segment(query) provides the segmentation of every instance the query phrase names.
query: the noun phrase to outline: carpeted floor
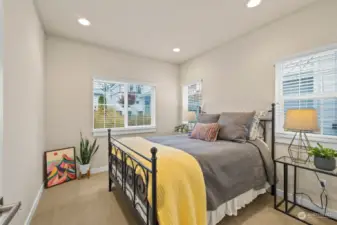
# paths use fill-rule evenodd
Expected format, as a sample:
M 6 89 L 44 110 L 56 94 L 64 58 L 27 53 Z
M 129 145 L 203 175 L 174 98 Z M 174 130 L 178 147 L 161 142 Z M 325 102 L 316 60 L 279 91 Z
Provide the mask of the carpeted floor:
M 95 174 L 89 179 L 78 180 L 69 182 L 65 184 L 45 190 L 43 194 L 31 224 L 34 225 L 135 225 L 139 224 L 130 213 L 130 209 L 126 206 L 123 198 L 115 192 L 111 193 L 107 192 L 107 173 Z M 266 224 L 281 225 L 285 224 L 290 225 L 302 225 L 303 223 L 297 221 L 277 211 L 272 208 L 272 198 L 268 193 L 259 197 L 245 208 L 239 211 L 239 216 L 235 217 L 226 217 L 221 221 L 219 225 L 262 225 Z M 337 224 L 327 219 L 318 218 L 313 216 L 311 223 L 323 225 Z

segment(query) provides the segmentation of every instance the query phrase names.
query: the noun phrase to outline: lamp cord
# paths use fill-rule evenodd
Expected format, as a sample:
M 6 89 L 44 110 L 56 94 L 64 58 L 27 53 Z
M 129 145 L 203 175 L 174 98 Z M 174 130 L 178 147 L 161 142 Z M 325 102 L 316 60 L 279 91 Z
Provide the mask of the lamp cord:
M 320 179 L 317 173 L 318 172 L 314 172 L 319 183 L 320 183 L 322 190 L 321 194 L 320 195 L 320 200 L 321 204 L 320 205 L 316 204 L 308 194 L 304 193 L 297 193 L 295 194 L 302 195 L 303 195 L 307 197 L 313 205 L 314 205 L 318 208 L 324 210 L 324 214 L 322 215 L 326 216 L 327 209 L 328 205 L 328 194 L 325 185 L 322 184 Z M 323 196 L 325 200 L 325 205 L 323 202 Z

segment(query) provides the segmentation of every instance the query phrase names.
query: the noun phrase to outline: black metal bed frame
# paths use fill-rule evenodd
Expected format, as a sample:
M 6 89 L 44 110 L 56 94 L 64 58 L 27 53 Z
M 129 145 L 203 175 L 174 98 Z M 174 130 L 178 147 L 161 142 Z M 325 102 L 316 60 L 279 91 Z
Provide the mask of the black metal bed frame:
M 108 129 L 108 159 L 109 163 L 108 167 L 109 179 L 109 192 L 111 192 L 113 184 L 121 190 L 123 191 L 130 201 L 128 201 L 134 209 L 140 209 L 147 218 L 139 218 L 142 216 L 137 213 L 137 217 L 147 225 L 158 225 L 157 212 L 157 157 L 156 155 L 158 150 L 154 146 L 150 151 L 152 155 L 152 158 L 147 157 L 132 149 L 112 137 L 111 133 L 111 129 Z M 271 122 L 272 126 L 271 141 L 271 147 L 272 159 L 275 160 L 275 104 L 272 104 L 270 112 L 271 112 L 271 119 L 261 119 L 260 124 L 264 131 L 264 140 L 266 141 L 267 136 L 266 132 L 267 128 L 267 122 Z M 127 152 L 122 150 L 119 146 L 122 146 L 148 162 L 151 164 L 151 168 L 147 167 L 133 156 Z M 148 195 L 148 188 L 150 175 L 152 179 L 152 207 L 147 199 Z M 274 184 L 271 188 L 271 192 L 276 198 L 276 175 L 274 177 Z M 137 173 L 137 170 L 142 172 L 143 176 Z M 146 207 L 145 211 L 140 202 Z M 276 169 L 274 167 L 274 174 L 276 174 Z

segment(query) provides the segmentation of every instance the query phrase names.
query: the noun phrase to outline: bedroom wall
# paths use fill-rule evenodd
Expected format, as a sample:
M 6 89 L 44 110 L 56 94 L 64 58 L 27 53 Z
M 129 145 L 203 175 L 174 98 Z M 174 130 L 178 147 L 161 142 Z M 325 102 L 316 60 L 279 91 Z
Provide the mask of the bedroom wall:
M 183 64 L 180 69 L 180 84 L 187 84 L 199 79 L 203 79 L 203 98 L 205 102 L 205 110 L 209 112 L 263 110 L 267 109 L 274 100 L 275 84 L 275 79 L 274 64 L 279 61 L 297 54 L 318 48 L 337 43 L 337 16 L 336 12 L 337 4 L 337 0 L 321 0 L 293 14 L 262 27 L 223 45 Z M 319 186 L 313 173 L 301 173 L 299 183 L 301 190 L 313 196 L 317 201 L 317 196 L 320 192 Z M 330 200 L 329 207 L 337 210 L 337 195 L 335 191 L 337 187 L 337 180 L 321 176 L 328 180 L 328 187 Z M 281 144 L 277 144 L 277 155 L 287 155 L 287 145 Z M 331 146 L 337 148 L 336 144 Z
M 3 58 L 4 48 L 3 44 L 4 40 L 4 24 L 3 5 L 3 0 L 0 0 L 0 196 L 3 196 L 3 169 L 1 165 L 3 164 L 3 85 L 4 87 L 3 80 Z
M 93 128 L 92 123 L 93 118 L 92 93 L 92 78 L 96 77 L 107 80 L 135 81 L 151 83 L 156 85 L 156 106 L 157 134 L 166 133 L 171 132 L 177 124 L 178 120 L 179 91 L 178 86 L 179 67 L 174 65 L 136 56 L 129 55 L 125 53 L 106 49 L 57 37 L 48 37 L 47 44 L 47 143 L 47 149 L 52 149 L 70 146 L 79 146 L 80 130 L 87 137 L 93 138 L 92 133 Z M 107 165 L 107 137 L 98 137 L 100 149 L 94 159 L 92 168 L 97 168 Z M 144 135 L 155 135 L 152 133 Z
M 22 205 L 21 209 L 16 216 L 11 224 L 16 225 L 20 225 L 24 224 L 35 199 L 42 184 L 42 166 L 43 152 L 45 148 L 44 112 L 44 84 L 45 80 L 44 71 L 44 45 L 45 37 L 32 0 L 4 0 L 4 33 L 3 53 L 4 57 L 3 68 L 3 89 L 1 89 L 3 96 L 3 161 L 1 164 L 3 175 L 3 195 L 6 204 L 22 201 Z

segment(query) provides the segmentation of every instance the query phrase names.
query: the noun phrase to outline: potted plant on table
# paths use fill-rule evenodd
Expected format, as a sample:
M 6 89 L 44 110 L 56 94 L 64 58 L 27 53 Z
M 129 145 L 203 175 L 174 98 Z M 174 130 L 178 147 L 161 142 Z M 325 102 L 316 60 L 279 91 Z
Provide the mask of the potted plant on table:
M 81 139 L 80 144 L 80 150 L 79 155 L 76 156 L 77 161 L 79 162 L 80 172 L 80 177 L 85 174 L 87 174 L 89 178 L 90 174 L 90 163 L 92 158 L 98 150 L 99 146 L 98 144 L 96 147 L 96 143 L 97 139 L 96 138 L 92 144 L 90 144 L 89 139 L 86 138 L 84 139 L 81 132 L 80 134 Z
M 174 132 L 183 133 L 188 133 L 188 125 L 186 124 L 183 124 L 179 125 L 174 128 Z
M 310 156 L 314 156 L 314 164 L 316 167 L 316 168 L 324 170 L 331 171 L 335 170 L 336 166 L 336 162 L 335 158 L 337 157 L 337 151 L 333 149 L 324 147 L 320 144 L 318 142 L 318 147 L 310 147 L 309 150 L 309 154 Z

